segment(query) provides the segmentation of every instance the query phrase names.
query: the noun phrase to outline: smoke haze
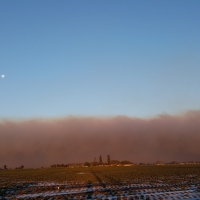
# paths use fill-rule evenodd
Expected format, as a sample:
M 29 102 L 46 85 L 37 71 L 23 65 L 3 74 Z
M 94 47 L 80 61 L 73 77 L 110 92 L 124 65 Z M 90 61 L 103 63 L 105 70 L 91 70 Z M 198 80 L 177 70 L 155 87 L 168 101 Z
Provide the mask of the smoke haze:
M 104 162 L 106 162 L 106 157 L 109 153 L 111 159 L 124 160 L 129 160 L 135 163 L 144 162 L 148 162 L 152 163 L 160 160 L 164 162 L 179 161 L 200 161 L 200 150 L 199 146 L 200 136 L 200 111 L 190 111 L 183 115 L 175 116 L 164 114 L 154 118 L 146 119 L 133 118 L 124 116 L 119 116 L 107 118 L 95 117 L 70 117 L 55 119 L 36 119 L 19 121 L 2 119 L 0 122 L 0 167 L 2 168 L 5 164 L 9 167 L 18 167 L 22 165 L 26 167 L 34 167 L 49 166 L 52 164 L 65 164 L 75 162 L 93 161 L 94 157 L 98 159 L 101 154 Z

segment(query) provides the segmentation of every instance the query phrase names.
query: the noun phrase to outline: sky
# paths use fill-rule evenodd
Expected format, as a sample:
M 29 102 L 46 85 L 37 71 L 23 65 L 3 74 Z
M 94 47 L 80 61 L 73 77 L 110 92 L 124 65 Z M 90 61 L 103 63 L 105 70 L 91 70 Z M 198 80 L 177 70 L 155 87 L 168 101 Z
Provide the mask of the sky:
M 74 1 L 58 0 L 29 1 L 23 0 L 19 1 L 1 0 L 0 6 L 0 166 L 17 167 L 23 165 L 27 167 L 40 167 L 63 163 L 93 161 L 93 158 L 102 155 L 104 162 L 108 153 L 112 159 L 123 160 L 129 160 L 135 163 L 144 162 L 152 163 L 160 160 L 164 162 L 181 161 L 199 161 L 200 117 L 200 18 L 200 1 L 178 0 L 127 1 L 116 0 L 104 1 L 78 0 Z
M 147 1 L 125 1 L 113 0 L 107 1 L 103 0 L 99 1 L 63 1 L 48 0 L 40 1 L 12 1 L 0 1 L 0 74 L 6 76 L 0 79 L 0 118 L 15 119 L 21 118 L 25 119 L 43 117 L 88 116 L 112 116 L 121 115 L 144 118 L 164 113 L 173 114 L 182 113 L 189 110 L 200 110 L 200 92 L 199 88 L 200 82 L 200 20 L 200 1 L 178 0 L 161 1 L 157 0 Z

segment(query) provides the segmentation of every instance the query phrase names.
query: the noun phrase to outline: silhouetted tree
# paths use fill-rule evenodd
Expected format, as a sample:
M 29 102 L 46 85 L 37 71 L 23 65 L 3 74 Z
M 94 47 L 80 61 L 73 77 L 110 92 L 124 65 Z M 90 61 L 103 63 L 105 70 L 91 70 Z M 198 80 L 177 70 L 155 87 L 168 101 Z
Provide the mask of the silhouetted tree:
M 4 169 L 7 170 L 7 165 L 4 165 Z
M 20 165 L 20 169 L 24 169 L 24 168 L 23 164 L 21 167 Z
M 122 161 L 119 163 L 124 164 L 134 164 L 132 162 L 128 161 L 124 160 L 126 161 Z
M 120 164 L 120 161 L 116 160 L 111 160 L 110 163 L 111 164 L 115 165 Z
M 145 165 L 145 163 L 139 163 L 139 166 Z
M 100 166 L 102 163 L 102 156 L 100 154 L 99 161 Z
M 88 166 L 88 168 L 91 164 L 89 162 L 85 162 L 84 166 Z
M 110 155 L 108 155 L 107 158 L 107 164 L 110 165 Z

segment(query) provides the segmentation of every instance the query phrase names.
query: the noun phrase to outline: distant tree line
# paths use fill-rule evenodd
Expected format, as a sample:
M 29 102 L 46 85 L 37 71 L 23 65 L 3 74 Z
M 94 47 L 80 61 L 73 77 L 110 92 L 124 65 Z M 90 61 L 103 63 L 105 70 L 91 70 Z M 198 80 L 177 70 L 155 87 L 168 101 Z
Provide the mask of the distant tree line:
M 93 166 L 108 165 L 122 165 L 129 164 L 133 164 L 132 162 L 128 161 L 124 160 L 126 161 L 111 160 L 110 158 L 110 155 L 107 155 L 107 162 L 103 162 L 102 160 L 102 156 L 100 154 L 99 161 L 100 162 L 96 162 L 94 158 L 94 162 L 85 162 L 85 166 Z
M 52 166 L 51 164 L 51 168 L 60 168 L 69 167 L 69 164 L 64 165 L 66 164 L 53 164 Z
M 24 165 L 19 166 L 21 167 L 17 167 L 14 169 L 24 169 Z M 3 169 L 6 170 L 8 170 L 7 165 L 4 165 Z M 0 169 L 1 171 L 1 167 Z
M 14 169 L 24 169 L 24 165 L 19 166 L 21 167 L 17 167 Z
M 65 165 L 66 164 L 57 164 L 51 165 L 51 168 L 56 168 L 71 167 L 83 166 L 87 167 L 92 166 L 102 166 L 117 165 L 122 165 L 133 164 L 132 162 L 128 161 L 124 160 L 126 161 L 111 160 L 110 155 L 107 155 L 107 162 L 103 162 L 102 156 L 100 154 L 98 162 L 96 159 L 96 157 L 94 157 L 94 161 L 93 162 L 77 163 L 73 163 Z

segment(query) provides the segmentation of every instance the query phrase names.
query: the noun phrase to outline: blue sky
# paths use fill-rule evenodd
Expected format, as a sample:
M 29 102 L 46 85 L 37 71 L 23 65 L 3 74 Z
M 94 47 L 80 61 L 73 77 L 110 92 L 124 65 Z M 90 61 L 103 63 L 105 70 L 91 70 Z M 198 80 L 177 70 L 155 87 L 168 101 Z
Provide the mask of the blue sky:
M 62 1 L 40 0 L 30 1 L 5 1 L 0 1 L 0 74 L 5 74 L 5 78 L 0 78 L 0 118 L 58 117 L 71 115 L 92 116 L 104 116 L 125 115 L 139 117 L 150 117 L 164 112 L 174 114 L 190 110 L 200 109 L 200 24 L 200 1 L 196 0 L 192 1 L 186 0 L 170 1 L 120 1 L 116 0 L 104 1 Z

